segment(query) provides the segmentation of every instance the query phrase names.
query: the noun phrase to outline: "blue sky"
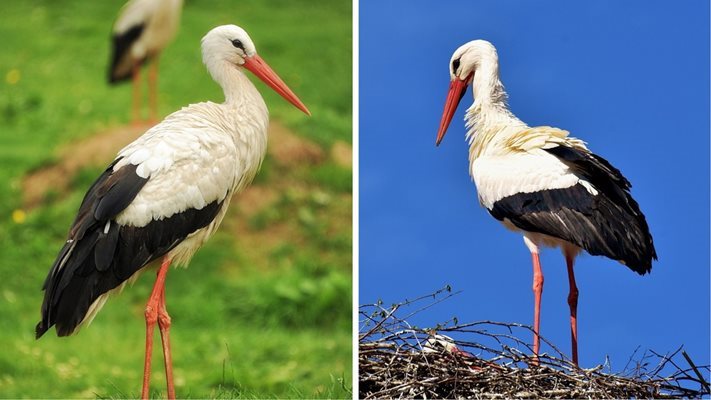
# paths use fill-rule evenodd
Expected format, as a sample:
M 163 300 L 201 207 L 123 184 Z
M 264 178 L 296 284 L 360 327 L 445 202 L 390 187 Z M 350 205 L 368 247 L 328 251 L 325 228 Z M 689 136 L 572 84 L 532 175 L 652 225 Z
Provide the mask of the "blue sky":
M 463 293 L 413 318 L 412 322 L 424 327 L 457 316 L 460 322 L 484 320 L 532 323 L 533 306 L 531 257 L 520 235 L 506 230 L 478 204 L 475 187 L 469 178 L 463 114 L 473 100 L 468 90 L 439 149 L 434 142 L 449 82 L 448 65 L 453 50 L 472 39 L 489 39 L 498 49 L 501 78 L 509 94 L 511 111 L 528 124 L 557 126 L 588 142 L 588 148 L 615 164 L 632 183 L 632 193 L 648 218 L 659 258 L 650 275 L 640 276 L 616 262 L 586 254 L 578 258 L 576 276 L 580 293 L 578 313 L 581 366 L 599 365 L 609 355 L 614 366 L 621 369 L 638 346 L 664 353 L 683 345 L 698 364 L 709 364 L 709 6 L 707 1 L 606 1 L 584 2 L 546 1 L 491 1 L 360 0 L 360 304 L 381 300 L 390 303 L 432 292 L 447 283 Z M 568 286 L 564 259 L 558 250 L 547 249 L 541 257 L 545 279 L 542 306 L 541 333 L 568 354 L 570 345 L 567 302 Z

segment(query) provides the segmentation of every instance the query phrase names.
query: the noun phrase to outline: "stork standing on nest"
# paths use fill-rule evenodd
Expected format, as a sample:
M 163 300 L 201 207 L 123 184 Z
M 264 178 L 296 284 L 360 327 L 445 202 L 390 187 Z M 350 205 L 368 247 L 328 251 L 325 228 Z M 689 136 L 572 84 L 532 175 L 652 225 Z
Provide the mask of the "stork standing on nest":
M 37 339 L 54 325 L 59 336 L 70 335 L 92 320 L 112 292 L 120 291 L 127 282 L 135 280 L 151 261 L 162 258 L 156 281 L 145 310 L 147 330 L 142 398 L 148 397 L 153 331 L 157 321 L 161 334 L 169 398 L 175 398 L 169 340 L 170 318 L 166 310 L 164 283 L 170 264 L 186 265 L 193 255 L 217 229 L 224 216 L 232 196 L 246 187 L 253 179 L 264 157 L 267 143 L 268 112 L 262 97 L 244 73 L 244 69 L 251 71 L 297 108 L 310 115 L 307 108 L 268 65 L 258 56 L 253 42 L 244 30 L 234 25 L 215 27 L 202 40 L 203 61 L 212 77 L 223 89 L 226 101 L 221 104 L 206 102 L 191 105 L 175 112 L 120 151 L 117 157 L 91 187 L 84 199 L 64 245 L 50 270 L 43 287 L 45 293 L 41 311 L 42 317 L 36 328 Z
M 507 96 L 499 77 L 497 49 L 485 40 L 476 40 L 465 44 L 455 51 L 449 63 L 451 81 L 436 141 L 440 145 L 455 111 L 468 86 L 472 86 L 475 101 L 466 114 L 467 138 L 469 142 L 470 173 L 476 185 L 480 202 L 491 215 L 510 229 L 523 233 L 525 243 L 532 255 L 534 303 L 534 354 L 539 352 L 540 305 L 543 286 L 543 275 L 539 259 L 539 249 L 543 246 L 560 247 L 566 260 L 570 289 L 568 299 L 570 318 L 573 362 L 578 365 L 577 303 L 579 294 L 573 270 L 575 258 L 583 249 L 592 255 L 601 255 L 620 262 L 641 275 L 650 272 L 656 253 L 646 220 L 630 193 L 630 183 L 619 171 L 603 158 L 590 152 L 583 141 L 570 137 L 567 131 L 547 126 L 530 127 L 511 113 L 506 102 Z
M 154 124 L 157 120 L 157 95 L 158 63 L 160 53 L 174 38 L 178 28 L 183 0 L 131 0 L 123 6 L 113 27 L 112 38 L 113 47 L 108 77 L 109 83 L 116 84 L 131 78 L 133 83 L 133 123 L 138 124 L 140 120 L 141 97 L 140 68 L 145 62 L 150 62 L 149 84 L 150 120 Z

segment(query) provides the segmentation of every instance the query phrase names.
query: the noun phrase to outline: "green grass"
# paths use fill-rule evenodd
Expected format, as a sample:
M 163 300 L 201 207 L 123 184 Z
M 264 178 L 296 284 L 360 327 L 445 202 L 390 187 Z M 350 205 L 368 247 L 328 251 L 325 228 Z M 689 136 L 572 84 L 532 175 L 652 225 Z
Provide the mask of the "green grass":
M 33 334 L 42 299 L 41 284 L 63 241 L 84 193 L 103 166 L 88 167 L 71 177 L 69 193 L 50 192 L 40 207 L 29 211 L 24 223 L 13 222 L 12 212 L 22 208 L 22 178 L 29 172 L 57 161 L 59 147 L 129 121 L 131 86 L 110 87 L 105 84 L 110 26 L 123 1 L 33 0 L 4 3 L 0 23 L 3 50 L 0 54 L 0 319 L 0 397 L 79 397 L 119 398 L 139 396 L 144 342 L 143 308 L 153 283 L 153 273 L 145 273 L 135 285 L 110 300 L 91 325 L 72 338 L 57 338 L 52 330 L 37 342 Z M 167 302 L 173 321 L 172 337 L 177 395 L 192 398 L 351 398 L 351 171 L 326 160 L 312 166 L 280 167 L 268 156 L 263 171 L 253 184 L 267 188 L 278 185 L 278 201 L 250 217 L 241 214 L 238 198 L 220 231 L 195 257 L 188 269 L 170 270 L 167 283 Z M 160 109 L 162 116 L 187 104 L 208 100 L 222 102 L 222 94 L 200 62 L 199 40 L 211 27 L 232 22 L 247 29 L 261 54 L 308 106 L 314 115 L 309 119 L 261 83 L 257 83 L 274 118 L 323 149 L 325 155 L 336 141 L 351 142 L 351 1 L 274 0 L 270 1 L 186 0 L 180 33 L 161 58 Z M 159 347 L 155 350 L 152 388 L 156 397 L 166 395 Z

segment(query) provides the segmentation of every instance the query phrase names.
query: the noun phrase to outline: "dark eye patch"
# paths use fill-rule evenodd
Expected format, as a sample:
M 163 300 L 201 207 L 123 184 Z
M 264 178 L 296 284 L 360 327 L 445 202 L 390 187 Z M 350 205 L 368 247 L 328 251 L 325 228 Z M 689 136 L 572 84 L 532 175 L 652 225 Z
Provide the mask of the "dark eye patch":
M 241 49 L 244 51 L 245 49 L 243 44 L 239 39 L 235 39 L 231 41 L 234 47 Z
M 453 72 L 456 73 L 460 65 L 460 58 L 453 60 L 452 65 Z

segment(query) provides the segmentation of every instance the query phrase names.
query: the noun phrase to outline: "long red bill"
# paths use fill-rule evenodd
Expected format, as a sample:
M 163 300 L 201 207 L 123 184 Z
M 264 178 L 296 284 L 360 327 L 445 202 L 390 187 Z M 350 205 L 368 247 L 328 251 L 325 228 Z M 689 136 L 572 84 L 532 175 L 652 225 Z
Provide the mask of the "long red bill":
M 246 57 L 243 66 L 256 75 L 260 79 L 268 85 L 280 95 L 296 107 L 305 113 L 310 116 L 311 114 L 307 107 L 302 102 L 270 67 L 263 59 L 256 54 L 252 55 L 254 56 Z
M 439 129 L 436 141 L 436 145 L 438 146 L 444 137 L 457 107 L 465 93 L 468 85 L 469 78 L 462 80 L 456 78 L 451 81 Z

